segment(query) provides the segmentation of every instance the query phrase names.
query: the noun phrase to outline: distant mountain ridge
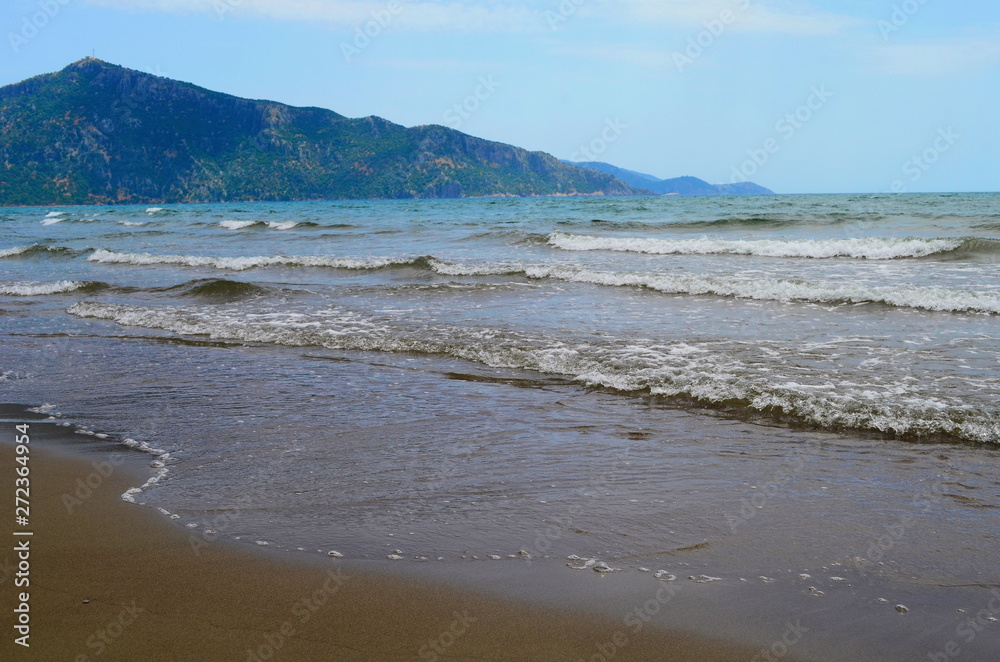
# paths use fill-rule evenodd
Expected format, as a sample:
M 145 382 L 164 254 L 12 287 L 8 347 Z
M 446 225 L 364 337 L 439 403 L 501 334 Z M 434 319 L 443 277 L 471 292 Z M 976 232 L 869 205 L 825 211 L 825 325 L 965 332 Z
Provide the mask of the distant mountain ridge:
M 634 195 L 643 193 L 609 174 L 564 164 L 551 155 L 481 139 L 438 125 L 407 128 L 376 116 L 352 120 L 327 109 L 294 107 L 275 102 L 244 99 L 87 57 L 55 73 L 42 75 L 0 89 L 0 198 L 1 205 L 101 204 L 333 199 L 483 197 L 577 195 Z
M 687 176 L 669 179 L 660 179 L 654 176 L 625 169 L 604 162 L 573 162 L 563 160 L 564 163 L 590 169 L 612 175 L 632 187 L 648 190 L 661 195 L 709 196 L 728 195 L 775 195 L 774 191 L 750 182 L 714 185 L 692 176 Z

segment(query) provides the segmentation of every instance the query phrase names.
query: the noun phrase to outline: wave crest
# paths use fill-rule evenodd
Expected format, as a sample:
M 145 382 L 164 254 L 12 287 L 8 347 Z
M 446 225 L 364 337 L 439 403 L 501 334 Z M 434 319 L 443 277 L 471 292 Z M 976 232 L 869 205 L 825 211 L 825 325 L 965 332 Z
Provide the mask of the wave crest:
M 257 227 L 266 227 L 276 230 L 290 230 L 297 227 L 302 223 L 295 221 L 268 221 L 246 220 L 224 220 L 219 222 L 219 226 L 225 229 L 232 230 L 240 230 Z
M 34 296 L 66 293 L 81 290 L 94 291 L 108 287 L 105 283 L 89 281 L 77 281 L 64 280 L 46 283 L 26 281 L 22 282 L 0 283 L 0 295 L 13 296 Z
M 116 264 L 126 264 L 142 266 L 155 265 L 171 265 L 197 267 L 208 267 L 223 270 L 239 271 L 256 268 L 278 266 L 321 267 L 344 269 L 377 269 L 399 264 L 412 264 L 414 259 L 396 260 L 385 258 L 344 258 L 328 256 L 269 256 L 223 257 L 176 255 L 158 255 L 146 253 L 121 253 L 98 248 L 88 257 L 88 261 Z
M 5 249 L 0 249 L 0 258 L 48 254 L 72 254 L 76 252 L 72 249 L 64 247 L 54 246 L 47 246 L 40 244 L 33 244 L 28 246 L 13 247 Z
M 728 240 L 708 238 L 692 239 L 663 239 L 639 237 L 609 237 L 553 233 L 549 235 L 548 244 L 558 249 L 570 251 L 608 251 L 666 255 L 670 254 L 693 255 L 725 254 L 772 257 L 827 259 L 841 257 L 871 260 L 885 260 L 926 257 L 955 251 L 973 242 L 981 248 L 992 246 L 994 251 L 1000 250 L 1000 244 L 984 239 L 954 238 L 927 239 L 921 238 L 886 238 L 872 237 L 816 240 Z

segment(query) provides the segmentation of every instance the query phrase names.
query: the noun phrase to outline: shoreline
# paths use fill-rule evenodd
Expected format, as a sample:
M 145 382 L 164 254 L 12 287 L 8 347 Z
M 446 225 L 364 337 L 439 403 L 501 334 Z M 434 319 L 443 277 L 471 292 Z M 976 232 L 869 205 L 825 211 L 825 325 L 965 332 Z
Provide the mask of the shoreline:
M 154 509 L 125 503 L 119 495 L 142 482 L 149 455 L 125 450 L 118 444 L 85 439 L 43 420 L 11 416 L 4 423 L 2 453 L 13 453 L 14 418 L 28 420 L 31 436 L 31 521 L 30 648 L 18 647 L 8 635 L 1 648 L 18 660 L 224 660 L 450 660 L 750 660 L 758 651 L 748 646 L 649 627 L 633 632 L 618 622 L 568 610 L 552 609 L 395 576 L 338 559 L 295 559 L 283 552 L 239 548 L 223 540 L 208 541 L 164 520 Z M 16 599 L 10 571 L 14 551 L 3 557 L 5 604 Z M 92 490 L 80 490 L 81 481 L 89 481 Z

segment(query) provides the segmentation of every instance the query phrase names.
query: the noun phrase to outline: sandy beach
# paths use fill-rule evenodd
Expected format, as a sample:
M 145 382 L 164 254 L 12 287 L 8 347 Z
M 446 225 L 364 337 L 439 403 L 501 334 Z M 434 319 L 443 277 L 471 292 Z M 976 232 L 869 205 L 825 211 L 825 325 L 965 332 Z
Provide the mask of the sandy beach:
M 421 660 L 749 660 L 755 655 L 751 648 L 647 628 L 636 634 L 615 623 L 568 611 L 559 612 L 375 574 L 339 560 L 300 562 L 286 554 L 237 548 L 173 525 L 155 510 L 122 502 L 120 494 L 140 482 L 147 455 L 122 451 L 120 446 L 85 439 L 45 422 L 31 421 L 31 433 L 30 649 L 15 645 L 9 629 L 2 646 L 4 659 L 27 660 Z M 5 610 L 14 608 L 16 553 L 8 550 L 3 558 Z M 13 457 L 14 422 L 4 422 L 4 467 Z M 10 500 L 4 500 L 4 521 L 12 521 Z

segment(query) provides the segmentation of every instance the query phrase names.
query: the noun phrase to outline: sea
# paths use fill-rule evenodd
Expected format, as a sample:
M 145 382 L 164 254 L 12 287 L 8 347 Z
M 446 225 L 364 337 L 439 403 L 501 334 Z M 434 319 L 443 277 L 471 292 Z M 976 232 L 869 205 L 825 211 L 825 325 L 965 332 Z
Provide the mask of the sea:
M 698 628 L 695 606 L 742 615 L 716 634 L 781 639 L 784 608 L 800 604 L 815 620 L 797 651 L 820 659 L 925 659 L 957 640 L 965 660 L 1000 646 L 991 600 L 1000 584 L 1000 194 L 867 194 L 740 197 L 553 198 L 202 204 L 0 209 L 0 401 L 24 404 L 78 433 L 81 445 L 103 440 L 149 456 L 149 476 L 121 497 L 190 530 L 194 547 L 218 541 L 354 561 L 585 609 L 618 613 L 661 584 L 684 585 L 691 609 L 671 611 L 670 625 Z M 971 642 L 958 634 L 965 614 L 981 618 Z M 860 613 L 882 624 L 867 632 L 856 623 Z

